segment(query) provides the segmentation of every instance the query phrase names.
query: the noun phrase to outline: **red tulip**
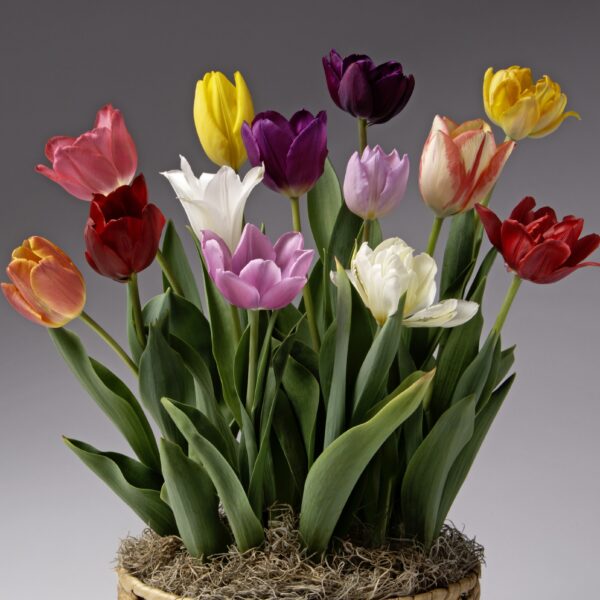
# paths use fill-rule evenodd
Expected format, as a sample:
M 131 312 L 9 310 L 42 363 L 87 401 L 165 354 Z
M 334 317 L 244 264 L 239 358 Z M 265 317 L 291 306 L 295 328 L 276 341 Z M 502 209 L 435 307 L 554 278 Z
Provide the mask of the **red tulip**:
M 52 164 L 52 169 L 44 165 L 37 165 L 36 170 L 61 186 L 72 195 L 83 200 L 91 200 L 94 194 L 107 194 L 122 185 L 131 183 L 137 169 L 137 150 L 127 129 L 121 112 L 110 105 L 106 105 L 98 111 L 93 129 L 77 137 L 57 136 L 51 138 L 46 144 L 45 155 Z
M 165 219 L 161 211 L 156 205 L 148 203 L 147 189 L 143 175 L 138 175 L 131 185 L 121 186 L 107 196 L 99 194 L 94 196 L 91 204 L 90 213 L 85 229 L 86 257 L 90 266 L 100 274 L 119 281 L 127 281 L 133 273 L 138 273 L 150 265 L 156 256 Z
M 585 220 L 569 215 L 559 222 L 554 211 L 550 206 L 534 210 L 536 203 L 532 197 L 526 197 L 515 208 L 508 219 L 502 222 L 492 210 L 479 204 L 476 207 L 490 241 L 503 256 L 508 268 L 513 271 L 521 278 L 537 283 L 551 283 L 562 279 L 581 267 L 592 266 L 600 266 L 599 262 L 583 262 L 600 244 L 600 234 L 591 234 L 580 238 Z
M 86 289 L 85 282 L 81 274 L 69 257 L 62 250 L 46 239 L 38 236 L 31 236 L 12 252 L 12 259 L 7 268 L 7 273 L 12 283 L 1 283 L 2 291 L 12 307 L 24 317 L 37 324 L 52 328 L 61 327 L 80 315 L 84 307 L 86 299 Z

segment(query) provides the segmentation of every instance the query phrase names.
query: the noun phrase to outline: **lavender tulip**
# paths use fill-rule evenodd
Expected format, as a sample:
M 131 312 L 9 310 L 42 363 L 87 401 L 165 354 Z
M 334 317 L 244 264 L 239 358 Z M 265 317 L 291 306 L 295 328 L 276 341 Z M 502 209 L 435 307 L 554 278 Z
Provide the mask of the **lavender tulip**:
M 401 64 L 395 61 L 389 61 L 377 66 L 368 56 L 355 54 L 342 58 L 339 53 L 332 49 L 328 56 L 323 57 L 323 64 L 328 88 L 332 99 L 338 107 L 356 117 L 364 119 L 370 124 L 384 123 L 402 111 L 412 94 L 415 84 L 413 75 L 404 75 Z
M 244 228 L 241 239 L 232 255 L 224 241 L 216 234 L 208 230 L 202 231 L 201 244 L 208 271 L 216 286 L 227 300 L 237 307 L 251 310 L 262 309 L 276 310 L 284 307 L 291 303 L 306 284 L 308 271 L 315 251 L 305 249 L 302 233 L 290 232 L 281 236 L 274 245 L 270 241 L 255 225 L 247 224 Z
M 351 211 L 366 220 L 372 220 L 383 216 L 388 213 L 402 200 L 406 191 L 409 173 L 409 159 L 405 153 L 401 159 L 396 149 L 387 155 L 378 144 L 373 150 L 368 145 L 360 156 L 357 151 L 352 155 L 347 166 L 343 187 L 345 201 Z
M 291 197 L 298 198 L 312 188 L 324 171 L 324 165 L 327 154 L 327 121 L 326 114 L 323 110 L 315 116 L 305 110 L 300 110 L 293 115 L 289 121 L 276 111 L 260 112 L 254 119 L 251 126 L 245 122 L 242 128 L 242 135 L 250 163 L 255 167 L 263 163 L 265 168 L 264 183 L 271 189 Z

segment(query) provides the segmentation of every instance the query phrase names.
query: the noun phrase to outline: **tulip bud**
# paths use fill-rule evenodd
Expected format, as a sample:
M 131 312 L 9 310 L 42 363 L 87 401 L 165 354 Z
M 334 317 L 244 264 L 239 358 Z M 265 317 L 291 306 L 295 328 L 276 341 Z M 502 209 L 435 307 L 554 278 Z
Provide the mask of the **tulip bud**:
M 307 276 L 314 253 L 311 249 L 304 249 L 304 242 L 302 234 L 298 232 L 290 232 L 281 236 L 274 245 L 270 241 L 255 225 L 247 224 L 244 228 L 241 238 L 233 254 L 221 238 L 212 231 L 203 231 L 201 237 L 201 244 L 208 271 L 218 289 L 231 304 L 244 309 L 255 310 L 259 309 L 278 310 L 290 304 L 307 283 Z
M 351 157 L 347 166 L 343 187 L 345 202 L 350 210 L 365 220 L 372 220 L 383 216 L 390 212 L 402 199 L 406 191 L 409 172 L 409 160 L 406 154 L 400 158 L 396 149 L 387 155 L 379 145 L 372 149 L 367 146 L 360 157 L 357 151 Z
M 450 299 L 435 304 L 437 265 L 432 257 L 424 253 L 414 257 L 414 250 L 399 238 L 391 238 L 384 241 L 373 250 L 364 242 L 352 260 L 348 276 L 353 285 L 379 325 L 383 325 L 389 317 L 396 313 L 400 299 L 405 296 L 403 322 L 405 327 L 454 327 L 466 322 L 476 314 L 478 307 L 476 303 L 462 300 Z
M 276 111 L 261 112 L 256 116 L 251 125 L 244 123 L 242 130 L 242 136 L 247 150 L 250 163 L 254 166 L 265 165 L 264 183 L 271 189 L 291 197 L 299 197 L 310 190 L 323 173 L 327 152 L 327 115 L 323 110 L 315 116 L 305 110 L 300 110 L 293 115 L 289 121 Z
M 220 166 L 227 165 L 238 171 L 246 159 L 246 152 L 241 136 L 241 127 L 244 122 L 251 122 L 254 116 L 254 110 L 251 96 L 245 81 L 240 72 L 236 71 L 234 75 L 235 84 L 231 83 L 227 77 L 221 72 L 209 72 L 197 83 L 193 109 L 195 125 L 202 147 L 210 160 Z
M 122 186 L 107 196 L 99 195 L 94 196 L 84 234 L 86 246 L 86 258 L 91 267 L 100 274 L 119 281 L 127 281 L 132 274 L 142 271 L 152 263 L 158 251 L 161 234 L 165 223 L 165 218 L 158 207 L 148 203 L 146 184 L 143 175 L 138 175 L 131 185 Z
M 579 114 L 574 111 L 565 112 L 567 98 L 558 84 L 546 75 L 534 84 L 531 69 L 513 66 L 494 73 L 493 67 L 488 68 L 484 76 L 483 91 L 484 107 L 489 118 L 504 130 L 506 136 L 517 141 L 526 137 L 539 138 L 554 132 L 567 117 L 572 116 L 580 120 Z
M 480 205 L 476 207 L 490 241 L 502 255 L 508 268 L 523 279 L 542 284 L 552 283 L 560 280 L 582 267 L 593 266 L 600 267 L 600 262 L 582 262 L 600 246 L 600 234 L 591 234 L 581 237 L 585 220 L 569 215 L 559 222 L 554 210 L 548 206 L 534 210 L 536 203 L 533 197 L 526 197 L 517 206 L 503 223 L 494 212 L 488 208 Z
M 98 111 L 93 129 L 77 137 L 57 136 L 50 139 L 46 144 L 45 153 L 53 168 L 39 164 L 35 170 L 62 186 L 67 192 L 80 199 L 90 201 L 94 194 L 107 194 L 122 185 L 129 184 L 133 179 L 137 166 L 137 150 L 127 129 L 121 112 L 110 105 L 106 105 Z
M 386 122 L 403 110 L 412 94 L 415 82 L 413 75 L 404 75 L 401 64 L 395 61 L 389 61 L 377 66 L 367 55 L 350 55 L 343 58 L 334 50 L 327 56 L 323 57 L 323 64 L 328 88 L 331 98 L 338 107 L 356 117 L 365 119 L 371 125 Z
M 32 236 L 12 252 L 12 259 L 7 268 L 7 273 L 12 283 L 1 283 L 2 290 L 8 301 L 17 312 L 34 323 L 51 328 L 61 327 L 79 316 L 83 310 L 86 299 L 86 291 L 85 282 L 80 272 L 68 256 L 59 248 L 44 238 L 37 236 Z
M 508 141 L 496 147 L 494 136 L 489 125 L 481 119 L 469 121 L 459 125 L 446 117 L 436 116 L 422 153 L 420 165 L 419 186 L 423 200 L 435 213 L 438 217 L 446 217 L 472 209 L 475 204 L 483 201 L 495 185 L 509 156 L 514 148 L 514 142 Z

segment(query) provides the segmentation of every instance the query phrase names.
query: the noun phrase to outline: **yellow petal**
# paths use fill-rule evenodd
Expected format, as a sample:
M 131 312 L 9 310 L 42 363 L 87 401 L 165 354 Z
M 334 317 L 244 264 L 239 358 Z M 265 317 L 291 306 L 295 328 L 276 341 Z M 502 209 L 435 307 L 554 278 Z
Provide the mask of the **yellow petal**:
M 507 137 L 515 141 L 521 140 L 529 135 L 534 128 L 539 119 L 539 108 L 538 104 L 533 96 L 522 98 L 515 104 L 501 115 L 500 124 Z
M 575 111 L 570 111 L 563 114 L 555 121 L 551 123 L 545 128 L 541 130 L 537 130 L 529 134 L 529 137 L 534 138 L 541 138 L 546 136 L 555 131 L 562 123 L 566 118 L 571 117 L 581 120 L 581 116 Z
M 486 71 L 484 75 L 483 90 L 483 98 L 484 108 L 487 115 L 489 119 L 495 122 L 495 120 L 491 110 L 490 101 L 490 93 L 491 81 L 494 75 L 493 67 L 489 67 Z

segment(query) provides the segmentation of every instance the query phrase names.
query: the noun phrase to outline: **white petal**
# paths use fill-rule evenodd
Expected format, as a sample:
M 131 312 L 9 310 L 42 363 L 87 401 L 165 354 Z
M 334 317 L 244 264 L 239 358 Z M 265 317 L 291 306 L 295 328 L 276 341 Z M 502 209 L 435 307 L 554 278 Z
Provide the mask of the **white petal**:
M 407 327 L 440 327 L 445 328 L 454 327 L 462 324 L 469 320 L 476 314 L 479 307 L 477 303 L 467 301 L 452 299 L 448 299 L 417 312 L 405 319 L 403 323 Z
M 453 319 L 440 326 L 446 328 L 455 327 L 464 324 L 476 315 L 479 309 L 479 304 L 471 301 L 457 300 L 456 313 Z

